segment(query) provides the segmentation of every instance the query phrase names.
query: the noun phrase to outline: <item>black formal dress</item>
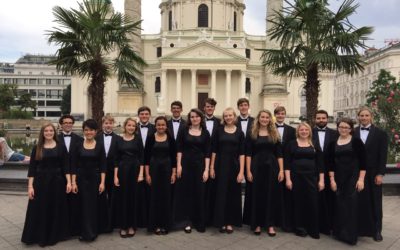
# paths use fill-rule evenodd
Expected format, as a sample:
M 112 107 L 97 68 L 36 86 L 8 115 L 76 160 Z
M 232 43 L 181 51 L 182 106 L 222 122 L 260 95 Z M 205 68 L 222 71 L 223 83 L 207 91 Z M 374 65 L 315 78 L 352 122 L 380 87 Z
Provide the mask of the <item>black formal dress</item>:
M 78 194 L 71 193 L 67 194 L 67 204 L 68 202 L 70 232 L 71 236 L 75 236 L 79 234 L 80 230 L 80 220 L 79 203 L 79 199 Z M 69 136 L 67 136 L 62 133 L 58 134 L 58 142 L 64 146 L 66 152 L 68 157 L 69 163 L 71 166 L 73 152 L 78 148 L 78 145 L 83 142 L 83 138 L 75 133 L 71 132 Z M 67 140 L 69 140 L 70 144 L 67 144 Z
M 282 221 L 281 226 L 284 231 L 288 232 L 292 231 L 293 227 L 294 220 L 293 203 L 293 192 L 287 189 L 285 185 L 285 181 L 282 181 L 281 185 L 283 190 L 282 205 L 283 209 L 281 210 L 282 214 Z M 282 150 L 285 158 L 285 151 L 286 147 L 291 141 L 296 139 L 296 130 L 292 126 L 285 124 L 283 124 L 283 134 L 280 138 L 281 146 L 282 144 Z M 279 126 L 281 125 L 276 124 L 277 130 L 279 131 L 280 130 Z
M 121 137 L 119 137 L 116 143 L 115 168 L 118 168 L 118 177 L 120 186 L 115 186 L 114 189 L 112 205 L 114 227 L 126 230 L 130 228 L 136 229 L 138 225 L 139 209 L 142 205 L 138 199 L 138 183 L 137 181 L 141 165 L 144 165 L 143 155 L 144 156 L 142 140 L 136 135 L 133 139 L 128 141 Z
M 189 225 L 194 227 L 201 232 L 205 231 L 206 221 L 206 204 L 205 195 L 206 185 L 203 181 L 203 173 L 205 169 L 205 159 L 210 158 L 211 148 L 210 136 L 206 129 L 202 129 L 200 136 L 194 136 L 189 134 L 188 128 L 182 132 L 177 144 L 177 152 L 182 154 L 181 162 L 182 168 L 181 178 L 177 179 L 174 201 L 174 222 L 176 227 L 182 228 Z
M 214 137 L 213 147 L 213 151 L 216 155 L 215 164 L 216 198 L 214 214 L 214 226 L 221 228 L 222 226 L 231 225 L 240 227 L 242 224 L 242 204 L 241 183 L 237 183 L 237 179 L 240 169 L 240 163 L 239 158 L 245 154 L 245 141 L 243 132 L 237 128 L 234 133 L 227 133 L 222 125 L 217 131 Z
M 356 184 L 359 177 L 360 170 L 365 170 L 366 160 L 365 147 L 360 139 L 353 137 L 350 143 L 343 145 L 339 145 L 335 142 L 330 143 L 327 149 L 327 154 L 326 163 L 329 167 L 329 171 L 334 173 L 337 186 L 335 207 L 333 225 L 333 235 L 340 240 L 353 245 L 357 243 L 357 238 L 359 234 L 358 229 L 359 218 L 358 214 L 363 208 L 358 206 L 358 193 L 356 189 Z
M 170 230 L 172 223 L 172 211 L 171 192 L 170 185 L 171 181 L 172 169 L 176 167 L 176 146 L 175 141 L 172 137 L 168 135 L 166 141 L 159 142 L 155 140 L 155 135 L 153 135 L 146 141 L 145 164 L 149 166 L 149 173 L 151 177 L 151 184 L 150 188 L 151 192 L 151 196 L 149 211 L 148 231 L 152 232 L 159 228 Z
M 245 172 L 244 170 L 245 180 L 245 194 L 244 203 L 243 208 L 244 206 L 243 217 L 243 223 L 249 225 L 251 224 L 251 199 L 252 195 L 251 193 L 252 187 L 252 183 L 247 181 L 247 176 L 246 165 L 245 167 Z M 236 126 L 243 132 L 246 140 L 251 134 L 251 129 L 254 121 L 254 117 L 248 116 L 248 118 L 243 120 L 241 117 L 238 117 L 236 122 Z M 241 125 L 247 124 L 246 128 Z
M 324 164 L 323 165 L 324 175 L 325 189 L 319 192 L 319 224 L 320 232 L 329 235 L 331 234 L 333 222 L 334 214 L 333 215 L 334 209 L 336 196 L 334 192 L 330 189 L 329 171 L 328 167 Z M 325 163 L 326 154 L 328 146 L 331 142 L 337 141 L 338 135 L 337 131 L 327 127 L 321 130 L 315 127 L 313 130 L 313 143 L 317 149 L 323 153 L 323 158 L 322 162 Z M 322 146 L 319 137 L 320 134 L 322 139 L 324 137 L 324 143 Z
M 55 148 L 49 149 L 43 149 L 42 160 L 35 160 L 36 150 L 36 146 L 33 148 L 28 173 L 28 177 L 34 177 L 33 185 L 34 191 L 34 199 L 29 200 L 22 237 L 21 241 L 27 244 L 39 244 L 40 246 L 53 245 L 59 241 L 64 240 L 69 236 L 69 231 L 68 210 L 66 192 L 66 183 L 65 174 L 69 172 L 69 164 L 67 155 L 64 148 L 60 143 Z
M 365 187 L 364 191 L 359 194 L 359 206 L 364 208 L 360 212 L 360 216 L 365 219 L 360 220 L 359 229 L 360 236 L 374 236 L 381 233 L 382 229 L 382 219 L 383 215 L 382 208 L 382 185 L 375 185 L 375 178 L 378 174 L 384 176 L 387 162 L 388 144 L 388 137 L 385 131 L 373 125 L 372 124 L 366 132 L 367 137 L 364 143 L 366 152 L 366 168 Z M 357 127 L 355 130 L 354 137 L 361 138 L 361 128 Z M 372 220 L 368 220 L 369 217 L 372 212 Z
M 320 151 L 312 146 L 306 147 L 300 147 L 295 139 L 286 146 L 284 156 L 285 170 L 290 170 L 290 174 L 293 187 L 292 189 L 293 195 L 293 209 L 294 219 L 293 224 L 296 231 L 305 231 L 314 238 L 319 238 L 319 224 L 318 220 L 319 215 L 318 212 L 319 208 L 318 199 L 318 188 L 319 174 L 323 173 L 322 164 L 322 156 Z
M 80 219 L 80 239 L 87 241 L 92 241 L 101 233 L 108 232 L 110 231 L 109 218 L 107 197 L 105 192 L 99 193 L 99 187 L 101 179 L 101 173 L 106 173 L 106 160 L 103 143 L 97 142 L 94 149 L 85 149 L 82 142 L 78 147 L 76 151 L 73 152 L 71 170 L 72 174 L 76 174 L 79 201 Z
M 250 225 L 252 230 L 255 230 L 257 226 L 264 228 L 279 225 L 283 219 L 276 215 L 282 214 L 278 211 L 282 208 L 281 200 L 282 196 L 282 187 L 278 181 L 279 167 L 277 158 L 282 158 L 283 154 L 280 142 L 273 143 L 269 136 L 258 136 L 255 140 L 249 136 L 247 141 L 246 152 L 246 156 L 251 157 L 251 170 L 253 177 L 251 197 L 251 209 L 250 213 L 251 217 L 251 221 Z

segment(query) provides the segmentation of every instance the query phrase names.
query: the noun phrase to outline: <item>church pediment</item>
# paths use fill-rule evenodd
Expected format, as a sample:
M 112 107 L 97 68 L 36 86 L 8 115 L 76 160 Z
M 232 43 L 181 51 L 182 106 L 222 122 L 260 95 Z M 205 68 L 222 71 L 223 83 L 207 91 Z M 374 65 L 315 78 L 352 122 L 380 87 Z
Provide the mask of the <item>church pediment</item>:
M 223 61 L 230 61 L 232 60 L 246 62 L 247 60 L 246 58 L 239 55 L 231 52 L 225 49 L 206 41 L 202 41 L 193 45 L 167 55 L 160 60 L 163 61 L 169 61 L 173 60 L 174 61 L 189 60 L 193 59 L 194 60 L 202 60 Z

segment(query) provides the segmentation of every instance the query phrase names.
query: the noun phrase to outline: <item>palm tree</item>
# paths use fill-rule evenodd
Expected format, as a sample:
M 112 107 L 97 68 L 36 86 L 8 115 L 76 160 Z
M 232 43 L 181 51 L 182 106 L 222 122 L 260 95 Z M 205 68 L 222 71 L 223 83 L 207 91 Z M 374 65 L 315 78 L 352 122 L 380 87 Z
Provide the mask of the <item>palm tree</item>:
M 140 28 L 141 21 L 133 22 L 119 12 L 114 13 L 109 1 L 99 0 L 83 0 L 78 9 L 67 9 L 57 6 L 53 8 L 53 12 L 55 21 L 60 27 L 55 27 L 48 32 L 48 43 L 54 43 L 60 46 L 56 53 L 56 59 L 49 63 L 56 65 L 57 69 L 64 74 L 78 75 L 89 80 L 88 92 L 91 98 L 92 118 L 99 122 L 104 114 L 103 108 L 104 104 L 104 91 L 105 83 L 111 75 L 116 74 L 119 82 L 135 88 L 141 87 L 141 82 L 138 76 L 142 74 L 141 70 L 146 64 L 142 58 L 132 49 L 132 38 Z
M 280 44 L 280 48 L 276 49 L 263 49 L 262 59 L 264 66 L 269 66 L 274 74 L 282 76 L 297 77 L 301 77 L 305 78 L 306 105 L 307 113 L 307 120 L 313 125 L 314 115 L 318 107 L 318 96 L 320 83 L 319 78 L 319 72 L 339 72 L 343 71 L 352 75 L 363 69 L 363 62 L 358 50 L 367 47 L 364 43 L 368 35 L 372 33 L 373 27 L 365 27 L 357 28 L 350 23 L 349 19 L 359 6 L 359 4 L 354 4 L 354 0 L 344 0 L 336 12 L 331 11 L 328 6 L 327 0 L 299 0 L 291 1 L 285 0 L 286 7 L 283 7 L 282 11 L 276 11 L 270 20 L 272 27 L 268 30 L 268 34 L 272 40 L 276 41 Z

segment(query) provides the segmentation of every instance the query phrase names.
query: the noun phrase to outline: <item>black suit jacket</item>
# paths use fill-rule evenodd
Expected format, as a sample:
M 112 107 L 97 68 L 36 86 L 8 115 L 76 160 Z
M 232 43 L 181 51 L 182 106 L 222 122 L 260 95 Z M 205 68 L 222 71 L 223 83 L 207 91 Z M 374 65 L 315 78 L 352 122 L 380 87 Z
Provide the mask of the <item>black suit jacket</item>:
M 281 139 L 282 148 L 284 151 L 289 142 L 296 139 L 296 131 L 292 126 L 285 124 L 284 125 L 283 135 Z
M 254 118 L 250 116 L 248 117 L 249 119 L 245 135 L 246 139 L 251 133 L 251 130 L 253 122 L 254 122 Z M 236 125 L 242 132 L 242 128 L 240 120 L 239 122 L 240 116 L 237 118 Z
M 377 175 L 384 175 L 386 166 L 388 149 L 388 137 L 385 131 L 371 124 L 367 139 L 365 143 L 366 155 L 366 167 L 367 173 L 371 174 L 373 177 Z M 360 134 L 360 127 L 355 128 L 354 137 L 361 139 Z
M 176 139 L 174 138 L 173 124 L 172 117 L 171 119 L 167 121 L 167 125 L 169 133 L 174 140 L 177 141 L 175 140 L 180 136 L 179 135 L 184 127 L 186 127 L 186 120 L 185 120 L 182 118 L 181 118 L 179 127 L 177 135 L 177 138 Z
M 317 128 L 313 128 L 313 132 L 312 137 L 314 146 L 318 149 L 323 152 L 325 152 L 328 147 L 328 146 L 332 141 L 336 141 L 338 137 L 338 132 L 335 130 L 327 127 L 326 129 L 325 136 L 324 145 L 322 149 L 319 141 L 318 130 Z
M 210 133 L 211 140 L 212 142 L 212 139 L 216 133 L 219 127 L 220 125 L 221 127 L 221 120 L 218 118 L 214 116 L 212 118 L 214 124 L 213 127 L 211 135 Z M 205 122 L 206 124 L 206 119 Z
M 147 137 L 148 138 L 156 132 L 155 125 L 154 125 L 150 123 L 148 123 L 148 131 L 146 139 L 147 141 Z M 145 147 L 145 143 L 144 145 L 143 140 L 141 133 L 141 130 L 140 123 L 138 123 L 137 135 L 138 135 L 142 142 Z
M 71 140 L 69 150 L 67 148 L 64 139 L 63 133 L 58 134 L 58 140 L 60 144 L 64 149 L 67 154 L 68 159 L 70 166 L 72 162 L 72 156 L 79 146 L 83 142 L 83 138 L 80 136 L 72 132 L 71 135 Z
M 117 152 L 117 146 L 116 148 L 118 138 L 119 136 L 113 132 L 112 133 L 111 137 L 112 135 L 111 143 L 108 154 L 107 154 L 106 158 L 107 164 L 107 168 L 110 170 L 114 171 L 114 167 L 115 159 Z M 104 147 L 104 136 L 102 131 L 96 135 L 96 141 L 100 142 Z

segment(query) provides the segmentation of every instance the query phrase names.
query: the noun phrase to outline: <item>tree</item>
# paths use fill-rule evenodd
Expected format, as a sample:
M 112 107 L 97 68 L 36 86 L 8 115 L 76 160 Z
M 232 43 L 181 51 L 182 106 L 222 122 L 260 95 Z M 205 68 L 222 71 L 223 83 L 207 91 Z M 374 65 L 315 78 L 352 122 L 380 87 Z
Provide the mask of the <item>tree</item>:
M 27 93 L 20 95 L 18 103 L 20 107 L 19 109 L 22 110 L 26 111 L 27 108 L 29 108 L 36 111 L 37 105 L 36 101 L 32 100 L 31 98 L 31 94 Z
M 59 26 L 48 32 L 48 41 L 60 46 L 56 53 L 56 59 L 51 62 L 64 74 L 78 75 L 89 80 L 88 92 L 91 98 L 92 117 L 101 124 L 101 119 L 104 114 L 104 91 L 105 83 L 111 75 L 116 74 L 119 82 L 129 86 L 139 88 L 142 84 L 138 76 L 142 74 L 141 70 L 146 64 L 142 58 L 133 50 L 131 37 L 135 35 L 140 28 L 141 21 L 133 22 L 120 13 L 112 11 L 109 1 L 97 0 L 83 0 L 78 9 L 74 9 L 68 10 L 58 6 L 53 8 L 53 13 L 55 17 L 55 21 Z
M 389 162 L 395 162 L 395 158 L 400 156 L 400 82 L 396 82 L 396 78 L 391 75 L 389 71 L 381 70 L 377 80 L 373 82 L 371 87 L 367 94 L 367 104 L 372 110 L 374 114 L 374 123 L 381 128 L 385 130 L 389 137 Z M 398 162 L 400 159 L 397 159 Z
M 12 84 L 0 84 L 0 113 L 4 112 L 9 110 L 11 106 L 15 104 L 15 97 L 17 94 L 17 86 Z
M 264 65 L 270 67 L 273 74 L 292 77 L 305 77 L 307 119 L 312 125 L 315 113 L 318 107 L 318 96 L 320 83 L 319 76 L 319 72 L 339 72 L 343 71 L 351 75 L 358 72 L 363 69 L 361 56 L 359 54 L 358 49 L 367 47 L 364 42 L 369 34 L 373 31 L 373 27 L 367 27 L 355 28 L 349 21 L 350 16 L 353 15 L 360 4 L 354 4 L 354 0 L 344 0 L 339 9 L 335 12 L 331 11 L 328 6 L 327 0 L 295 0 L 295 2 L 284 0 L 287 6 L 280 11 L 276 11 L 273 16 L 268 20 L 273 26 L 268 30 L 268 34 L 271 40 L 279 42 L 281 48 L 275 49 L 263 49 L 262 59 Z
M 62 114 L 70 114 L 71 110 L 71 85 L 68 85 L 66 89 L 63 92 L 63 94 L 60 107 Z

